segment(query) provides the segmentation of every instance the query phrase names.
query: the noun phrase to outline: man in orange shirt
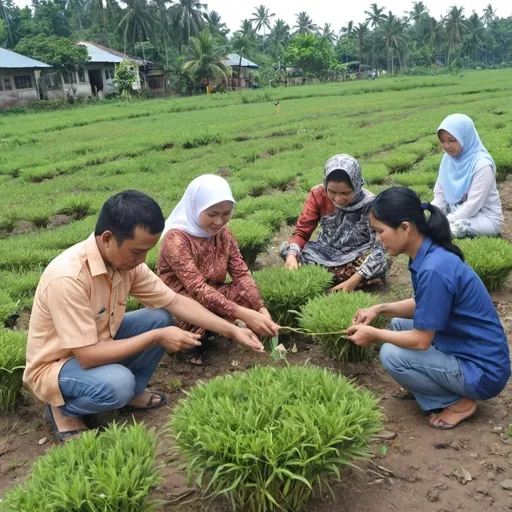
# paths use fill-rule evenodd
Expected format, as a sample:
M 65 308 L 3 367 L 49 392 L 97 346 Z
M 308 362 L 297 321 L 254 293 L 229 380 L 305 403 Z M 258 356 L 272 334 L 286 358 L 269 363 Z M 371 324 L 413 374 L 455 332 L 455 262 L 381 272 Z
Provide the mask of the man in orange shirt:
M 128 406 L 132 409 L 148 409 L 164 405 L 169 398 L 162 393 L 147 391 L 146 387 L 156 367 L 166 351 L 176 352 L 200 345 L 198 336 L 172 326 L 174 316 L 210 331 L 219 333 L 257 352 L 265 350 L 257 336 L 249 330 L 240 328 L 213 314 L 193 300 L 174 293 L 144 263 L 149 250 L 157 244 L 164 228 L 164 218 L 158 203 L 139 191 L 129 190 L 117 194 L 108 199 L 100 212 L 94 233 L 86 240 L 68 249 L 52 261 L 44 271 L 36 291 L 28 335 L 27 360 L 24 381 L 45 404 L 45 417 L 53 424 L 57 439 L 66 440 L 87 429 L 82 417 Z M 125 314 L 127 295 L 133 296 L 148 308 Z

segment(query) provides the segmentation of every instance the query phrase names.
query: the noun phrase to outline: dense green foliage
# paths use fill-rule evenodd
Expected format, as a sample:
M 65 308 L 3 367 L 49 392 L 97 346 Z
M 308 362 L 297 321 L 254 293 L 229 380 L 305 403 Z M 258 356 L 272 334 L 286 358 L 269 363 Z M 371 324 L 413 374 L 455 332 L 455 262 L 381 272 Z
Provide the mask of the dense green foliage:
M 130 426 L 120 426 L 114 423 L 99 434 L 95 431 L 86 432 L 77 440 L 69 441 L 61 446 L 55 447 L 37 460 L 27 481 L 7 493 L 0 505 L 0 510 L 7 512 L 90 512 L 120 511 L 147 512 L 154 509 L 156 503 L 149 500 L 148 496 L 161 480 L 160 469 L 155 463 L 157 444 L 155 433 L 146 429 L 141 423 Z
M 294 271 L 290 271 L 283 266 L 266 268 L 255 272 L 253 275 L 263 298 L 275 322 L 282 326 L 297 326 L 296 312 L 311 298 L 321 295 L 332 285 L 332 275 L 325 268 L 315 265 L 305 265 Z
M 22 386 L 22 376 L 25 364 L 26 342 L 26 333 L 13 331 L 6 329 L 0 328 L 0 413 L 11 412 L 21 396 Z
M 329 485 L 328 480 L 340 476 L 341 469 L 355 459 L 368 456 L 367 446 L 370 439 L 380 428 L 380 414 L 374 397 L 370 392 L 356 389 L 354 385 L 341 376 L 320 368 L 290 366 L 285 368 L 259 367 L 246 372 L 216 378 L 193 389 L 185 400 L 181 401 L 171 418 L 171 427 L 177 448 L 188 468 L 188 476 L 203 487 L 205 495 L 226 496 L 230 501 L 234 510 L 253 512 L 284 510 L 298 512 L 313 492 Z

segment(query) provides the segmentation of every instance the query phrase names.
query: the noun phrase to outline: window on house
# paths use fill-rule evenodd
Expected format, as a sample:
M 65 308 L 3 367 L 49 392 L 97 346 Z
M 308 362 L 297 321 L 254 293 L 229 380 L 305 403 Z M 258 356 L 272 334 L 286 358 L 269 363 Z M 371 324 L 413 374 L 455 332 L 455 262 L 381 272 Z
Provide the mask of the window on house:
M 64 78 L 64 82 L 67 84 L 71 84 L 76 83 L 76 76 L 75 72 L 64 72 L 63 74 Z
M 115 73 L 113 69 L 105 69 L 105 76 L 106 80 L 113 80 L 114 78 Z
M 83 70 L 79 70 L 78 73 L 78 78 L 80 83 L 86 83 L 85 71 Z
M 46 84 L 49 89 L 59 88 L 61 86 L 58 73 L 51 73 L 45 76 L 45 78 Z
M 15 89 L 19 90 L 26 89 L 31 89 L 32 87 L 32 77 L 29 75 L 21 75 L 17 76 L 14 76 Z
M 4 88 L 7 92 L 8 91 L 12 90 L 11 78 L 4 78 L 3 80 Z

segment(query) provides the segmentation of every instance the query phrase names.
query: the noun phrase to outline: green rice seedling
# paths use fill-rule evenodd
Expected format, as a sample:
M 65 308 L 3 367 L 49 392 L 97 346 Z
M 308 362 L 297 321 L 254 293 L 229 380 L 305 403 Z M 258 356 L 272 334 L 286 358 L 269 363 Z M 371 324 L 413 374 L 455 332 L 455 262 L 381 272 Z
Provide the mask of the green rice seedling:
M 55 447 L 36 461 L 28 478 L 25 482 L 6 493 L 0 507 L 4 512 L 46 512 L 50 511 L 83 512 L 129 511 L 138 512 L 148 512 L 155 509 L 159 502 L 149 499 L 149 495 L 161 481 L 161 467 L 155 463 L 157 440 L 154 430 L 148 430 L 141 423 L 128 426 L 114 423 L 99 434 L 95 431 L 84 432 L 80 438 Z
M 17 215 L 16 214 L 11 212 L 6 212 L 0 219 L 0 231 L 6 231 L 7 233 L 11 233 L 16 227 L 17 221 L 19 220 Z
M 4 326 L 5 322 L 12 316 L 16 314 L 18 308 L 18 304 L 13 299 L 5 290 L 0 290 L 0 328 Z
M 238 203 L 235 208 L 236 217 L 244 218 L 248 215 L 261 210 L 274 210 L 281 211 L 285 217 L 286 223 L 291 224 L 296 222 L 302 209 L 306 195 L 305 193 L 290 192 L 288 193 L 265 195 L 254 198 L 245 198 Z
M 224 496 L 229 500 L 234 511 L 255 512 L 300 511 L 311 495 L 326 488 L 332 491 L 328 480 L 340 479 L 343 468 L 369 456 L 368 442 L 381 428 L 381 415 L 375 398 L 369 391 L 359 389 L 344 377 L 322 368 L 310 366 L 289 366 L 282 368 L 263 366 L 245 372 L 219 377 L 197 386 L 189 392 L 187 398 L 179 403 L 170 421 L 171 430 L 180 458 L 186 465 L 189 480 L 202 487 L 205 495 L 216 497 Z
M 416 172 L 434 172 L 438 173 L 441 162 L 443 155 L 432 155 L 434 156 L 429 156 L 420 161 L 415 167 Z
M 58 209 L 56 213 L 70 216 L 75 220 L 79 220 L 83 219 L 93 213 L 91 206 L 91 201 L 87 198 L 78 197 L 74 197 L 69 199 Z
M 294 327 L 298 325 L 296 312 L 310 299 L 323 294 L 332 284 L 332 274 L 323 267 L 316 265 L 304 265 L 295 271 L 290 271 L 283 266 L 267 268 L 254 272 L 253 276 L 264 301 L 275 321 L 280 325 Z
M 39 282 L 41 272 L 37 270 L 33 271 L 14 272 L 4 271 L 0 271 L 0 290 L 4 290 L 15 300 L 25 299 L 33 296 Z
M 362 174 L 366 184 L 382 184 L 387 176 L 389 172 L 387 167 L 383 164 L 375 163 L 370 163 L 360 162 L 362 170 Z
M 367 348 L 362 348 L 345 339 L 343 333 L 352 323 L 353 316 L 359 309 L 369 307 L 377 303 L 377 297 L 371 294 L 360 291 L 353 293 L 335 293 L 322 297 L 313 298 L 302 308 L 299 317 L 299 327 L 312 333 L 312 337 L 323 345 L 331 357 L 341 362 L 358 362 L 369 359 L 373 352 Z
M 465 239 L 457 240 L 456 243 L 463 251 L 466 261 L 474 270 L 482 280 L 488 291 L 493 291 L 502 287 L 512 270 L 512 245 L 506 240 L 501 238 L 487 237 L 480 237 L 473 239 Z
M 409 152 L 414 153 L 418 158 L 422 158 L 429 154 L 432 150 L 432 143 L 427 141 L 417 141 L 419 142 L 412 143 L 405 146 L 406 151 Z
M 512 173 L 512 149 L 508 148 L 500 148 L 492 152 L 492 155 L 496 165 L 497 173 L 496 177 L 498 181 L 504 181 L 508 175 Z
M 143 305 L 134 298 L 130 296 L 127 298 L 126 305 L 126 312 L 129 312 L 138 310 L 144 307 Z
M 402 186 L 409 187 L 419 186 L 424 185 L 424 186 L 433 187 L 436 182 L 438 174 L 437 172 L 427 172 L 412 171 L 393 175 L 393 180 L 398 184 Z
M 272 229 L 274 231 L 278 230 L 285 220 L 285 216 L 281 211 L 273 210 L 260 210 L 247 216 L 246 220 L 260 223 L 265 225 L 269 225 Z
M 388 168 L 390 173 L 397 173 L 406 171 L 410 169 L 418 159 L 417 155 L 413 153 L 402 153 L 394 152 L 396 153 L 391 153 L 381 159 L 382 163 Z
M 245 261 L 248 266 L 253 266 L 259 253 L 265 251 L 272 237 L 272 231 L 270 226 L 256 222 L 243 219 L 232 219 L 229 224 L 229 228 L 237 240 L 240 251 Z
M 431 202 L 434 198 L 434 192 L 432 187 L 430 187 L 423 185 L 419 185 L 415 186 L 411 186 L 410 188 L 416 192 L 416 193 L 423 202 Z
M 19 400 L 21 396 L 23 384 L 22 378 L 26 357 L 26 333 L 8 329 L 0 328 L 0 412 L 5 413 L 12 411 Z
M 51 217 L 53 213 L 49 207 L 44 209 L 39 209 L 31 213 L 27 216 L 27 220 L 33 223 L 36 228 L 45 228 L 49 225 Z

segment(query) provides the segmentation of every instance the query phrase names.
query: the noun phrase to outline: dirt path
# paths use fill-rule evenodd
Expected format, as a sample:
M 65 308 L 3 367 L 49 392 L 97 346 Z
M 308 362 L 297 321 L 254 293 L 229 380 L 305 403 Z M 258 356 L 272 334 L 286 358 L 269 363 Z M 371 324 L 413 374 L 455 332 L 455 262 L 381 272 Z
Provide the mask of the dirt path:
M 385 413 L 385 425 L 387 430 L 397 434 L 393 440 L 373 444 L 375 456 L 372 462 L 360 465 L 364 471 L 345 470 L 342 482 L 334 485 L 336 501 L 315 497 L 305 508 L 306 512 L 335 512 L 345 510 L 353 512 L 408 512 L 413 509 L 418 512 L 481 512 L 489 508 L 496 511 L 512 510 L 512 490 L 503 489 L 501 483 L 512 477 L 512 442 L 505 433 L 511 421 L 512 387 L 508 386 L 499 397 L 481 404 L 476 415 L 453 431 L 438 431 L 428 427 L 425 415 L 414 401 L 401 401 L 390 397 L 396 386 L 377 363 L 358 365 L 333 365 L 318 345 L 303 345 L 297 354 L 290 354 L 290 363 L 309 361 L 355 377 L 379 397 Z M 23 480 L 35 458 L 45 453 L 52 441 L 50 430 L 41 418 L 42 408 L 34 399 L 28 397 L 17 413 L 0 419 L 0 493 Z M 269 364 L 268 356 L 253 356 L 226 342 L 219 341 L 214 348 L 211 367 L 205 368 L 192 368 L 176 362 L 170 358 L 165 360 L 155 375 L 153 387 L 171 392 L 171 400 L 166 408 L 137 416 L 138 420 L 158 428 L 165 425 L 175 403 L 185 395 L 181 390 L 190 387 L 199 379 L 206 380 L 228 372 L 248 369 L 255 364 Z M 165 482 L 157 496 L 179 503 L 164 506 L 162 510 L 177 512 L 197 512 L 201 511 L 224 512 L 230 508 L 222 501 L 210 504 L 196 500 L 197 492 L 186 486 L 184 475 L 169 466 L 164 470 Z M 501 318 L 512 341 L 512 294 L 510 285 L 493 296 Z M 512 241 L 512 181 L 500 186 L 506 221 L 505 236 Z M 393 292 L 407 294 L 409 289 L 407 273 L 403 260 L 396 262 L 392 270 L 391 281 L 395 288 Z M 163 443 L 160 455 L 162 462 L 168 462 L 172 451 L 171 443 Z M 44 438 L 48 438 L 44 444 L 37 444 Z M 118 420 L 130 419 L 119 415 Z

